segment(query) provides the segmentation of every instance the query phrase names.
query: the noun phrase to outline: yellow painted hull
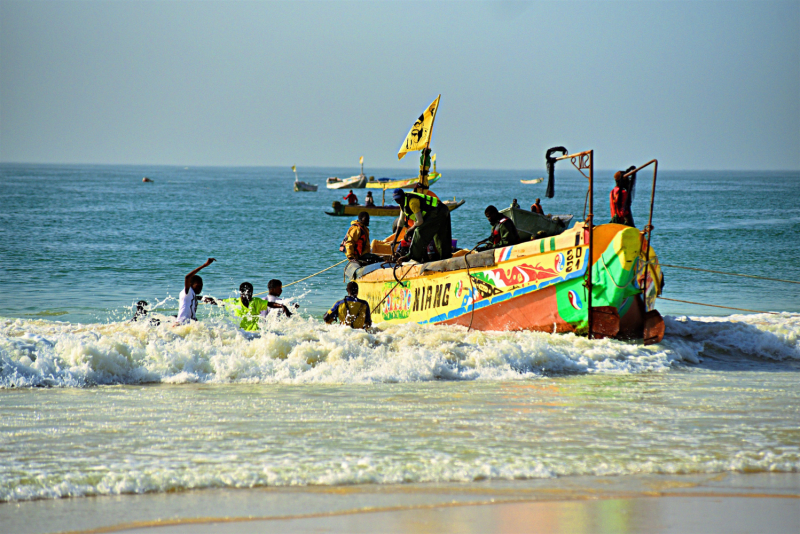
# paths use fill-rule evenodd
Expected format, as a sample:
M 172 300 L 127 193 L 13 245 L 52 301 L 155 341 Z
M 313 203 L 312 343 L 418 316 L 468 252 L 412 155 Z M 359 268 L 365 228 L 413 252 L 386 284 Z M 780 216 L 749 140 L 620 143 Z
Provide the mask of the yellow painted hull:
M 419 177 L 409 179 L 397 180 L 389 182 L 371 181 L 366 184 L 367 188 L 392 190 L 398 188 L 412 189 L 419 181 Z M 432 173 L 429 175 L 428 186 L 433 185 L 442 175 L 438 173 Z
M 391 268 L 376 269 L 358 278 L 359 296 L 366 299 L 373 309 L 373 322 L 463 325 L 482 330 L 530 330 L 552 332 L 585 332 L 588 324 L 587 290 L 584 285 L 588 260 L 588 234 L 581 223 L 559 235 L 483 253 L 483 265 L 442 272 L 431 271 L 437 263 L 399 267 L 394 274 Z M 641 236 L 638 230 L 620 225 L 603 225 L 595 228 L 593 257 L 591 263 L 593 281 L 592 308 L 606 311 L 616 318 L 616 329 L 611 335 L 627 338 L 642 338 L 648 314 L 658 314 L 651 309 L 656 295 L 661 289 L 661 277 L 655 253 L 651 252 L 646 300 L 642 296 L 644 265 Z M 478 262 L 478 255 L 467 256 L 467 261 Z M 401 287 L 395 280 L 395 275 L 404 282 Z

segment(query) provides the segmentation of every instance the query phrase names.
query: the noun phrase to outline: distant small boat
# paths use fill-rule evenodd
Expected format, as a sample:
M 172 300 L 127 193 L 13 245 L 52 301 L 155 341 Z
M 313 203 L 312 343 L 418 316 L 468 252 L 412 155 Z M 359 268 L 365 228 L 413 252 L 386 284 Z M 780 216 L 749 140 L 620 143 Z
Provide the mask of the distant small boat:
M 366 187 L 376 189 L 393 189 L 398 188 L 409 189 L 413 189 L 419 181 L 419 177 L 414 177 L 414 178 L 395 180 L 388 178 L 379 178 L 378 180 L 367 183 Z M 429 186 L 438 181 L 441 176 L 439 173 L 430 173 L 428 180 L 428 184 Z
M 521 183 L 526 184 L 535 184 L 540 183 L 545 179 L 542 177 L 538 178 L 529 180 L 520 180 Z
M 153 183 L 153 180 L 147 177 L 143 177 L 142 182 L 145 183 Z
M 359 175 L 352 176 L 346 179 L 341 179 L 337 177 L 329 177 L 326 181 L 326 187 L 329 189 L 360 189 L 365 187 L 368 179 L 363 170 L 363 155 L 360 158 L 361 171 Z
M 311 184 L 301 181 L 294 181 L 294 192 L 315 192 L 319 189 L 317 185 Z
M 345 179 L 341 179 L 337 177 L 329 177 L 326 181 L 326 187 L 329 189 L 357 189 L 364 188 L 367 182 L 367 176 L 363 175 L 358 175 Z
M 319 189 L 317 185 L 308 183 L 303 181 L 299 181 L 297 174 L 296 168 L 293 164 L 292 170 L 295 174 L 294 191 L 297 192 L 315 192 Z
M 398 217 L 400 213 L 400 208 L 398 205 L 381 206 L 346 205 L 336 201 L 332 203 L 333 212 L 324 212 L 328 215 L 333 216 L 357 216 L 360 212 L 365 211 L 372 217 L 379 216 Z M 466 200 L 454 201 L 444 201 L 444 204 L 452 211 L 464 204 Z

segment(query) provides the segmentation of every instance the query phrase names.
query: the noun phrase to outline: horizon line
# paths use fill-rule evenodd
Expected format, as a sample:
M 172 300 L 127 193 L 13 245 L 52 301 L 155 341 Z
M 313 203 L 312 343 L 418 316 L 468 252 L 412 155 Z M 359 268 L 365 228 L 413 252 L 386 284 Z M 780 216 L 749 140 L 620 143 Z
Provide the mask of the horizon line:
M 117 163 L 37 162 L 11 161 L 0 161 L 0 165 L 52 165 L 75 166 L 119 166 L 142 167 L 146 166 L 153 167 L 173 167 L 182 169 L 193 168 L 281 168 L 285 167 L 291 171 L 291 165 L 257 165 L 185 164 L 143 163 Z M 754 169 L 696 168 L 667 168 L 671 171 L 716 172 L 800 172 L 800 168 L 794 169 L 768 169 L 758 168 Z M 536 171 L 547 170 L 543 168 L 501 168 L 463 167 L 445 167 L 450 170 L 471 171 Z M 303 167 L 309 169 L 348 168 L 351 166 L 343 166 L 333 165 L 327 166 L 309 165 Z M 597 168 L 598 171 L 607 171 L 614 170 L 614 168 Z M 374 167 L 377 169 L 386 170 L 390 167 Z M 366 171 L 364 175 L 370 175 Z

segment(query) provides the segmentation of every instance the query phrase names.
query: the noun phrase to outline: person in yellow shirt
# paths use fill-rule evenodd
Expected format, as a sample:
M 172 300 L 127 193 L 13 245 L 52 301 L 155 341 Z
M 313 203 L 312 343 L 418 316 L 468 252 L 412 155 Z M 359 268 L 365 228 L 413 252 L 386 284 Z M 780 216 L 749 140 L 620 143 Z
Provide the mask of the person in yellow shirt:
M 259 318 L 267 313 L 269 306 L 269 301 L 257 297 L 253 297 L 254 287 L 248 282 L 243 282 L 239 287 L 240 294 L 240 298 L 232 298 L 221 301 L 226 308 L 232 310 L 236 316 L 241 317 L 240 327 L 244 330 L 249 331 L 257 331 Z
M 359 288 L 357 283 L 352 281 L 347 284 L 347 296 L 334 304 L 332 308 L 324 315 L 323 319 L 328 325 L 338 320 L 341 324 L 349 326 L 354 329 L 369 328 L 372 324 L 370 307 L 367 301 L 357 298 Z
M 351 225 L 345 237 L 340 246 L 340 250 L 345 252 L 347 258 L 352 262 L 356 262 L 365 265 L 375 263 L 381 261 L 380 257 L 371 253 L 371 249 L 369 231 L 370 216 L 366 211 L 362 211 L 358 216 L 357 220 L 351 222 Z

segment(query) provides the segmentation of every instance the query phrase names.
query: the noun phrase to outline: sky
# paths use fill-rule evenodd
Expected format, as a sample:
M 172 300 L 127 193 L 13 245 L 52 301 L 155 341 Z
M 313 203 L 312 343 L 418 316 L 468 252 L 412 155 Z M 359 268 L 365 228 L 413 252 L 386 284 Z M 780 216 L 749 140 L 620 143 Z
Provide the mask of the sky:
M 542 169 L 546 148 L 563 145 L 573 152 L 594 149 L 597 168 L 616 168 L 658 157 L 661 169 L 800 170 L 800 1 L 667 1 L 430 2 L 40 1 L 0 1 L 0 162 L 256 166 L 357 167 L 360 155 L 368 167 L 414 170 L 419 162 L 413 155 L 398 162 L 397 151 L 413 122 L 438 94 L 442 95 L 431 144 L 440 169 Z

